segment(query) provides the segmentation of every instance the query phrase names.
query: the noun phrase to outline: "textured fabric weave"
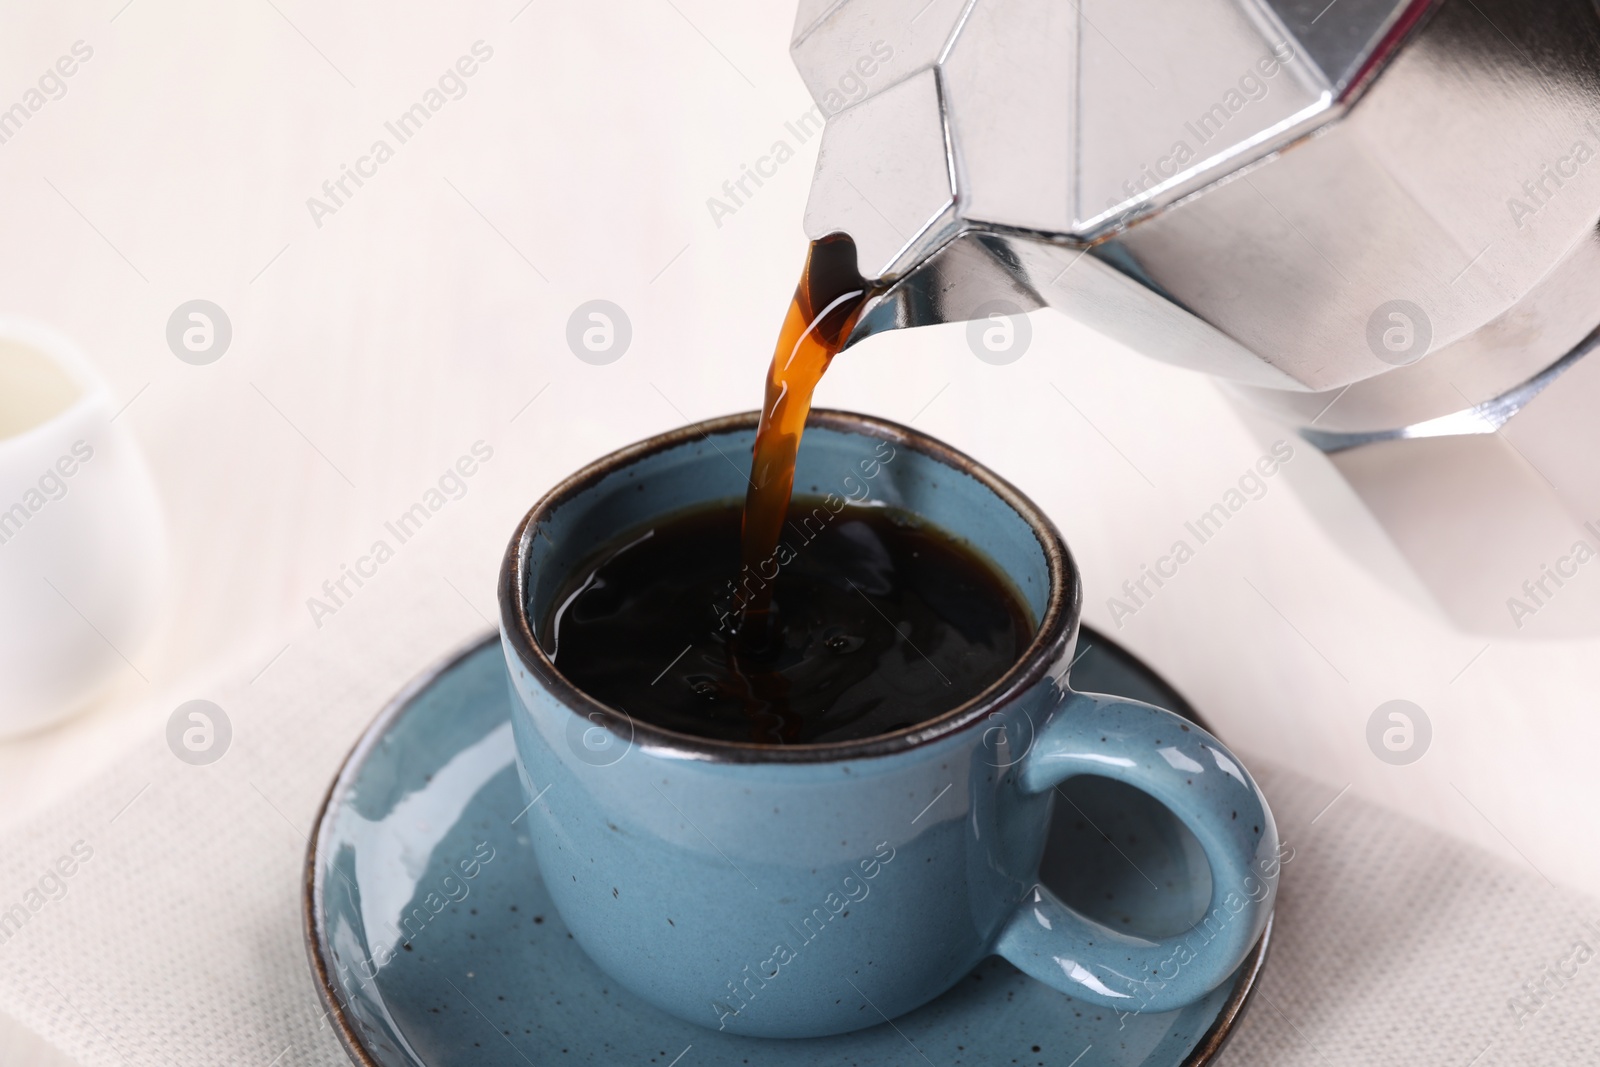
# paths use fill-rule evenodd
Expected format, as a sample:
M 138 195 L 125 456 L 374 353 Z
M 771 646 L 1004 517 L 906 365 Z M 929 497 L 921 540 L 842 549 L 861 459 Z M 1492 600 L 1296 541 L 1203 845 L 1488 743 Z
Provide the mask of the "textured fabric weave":
M 209 767 L 182 764 L 156 735 L 73 800 L 0 840 L 0 911 L 21 904 L 30 917 L 0 948 L 0 1065 L 335 1065 L 347 1062 L 319 1006 L 303 950 L 299 906 L 306 837 L 325 790 L 350 745 L 402 683 L 483 628 L 454 591 L 439 582 L 375 588 L 325 630 L 304 632 L 271 668 L 252 683 L 247 672 L 204 695 L 228 713 L 234 734 L 227 755 Z M 1271 956 L 1258 994 L 1222 1059 L 1228 1067 L 1600 1063 L 1600 964 L 1573 946 L 1600 947 L 1600 905 L 1552 886 L 1530 868 L 1513 866 L 1350 795 L 1282 768 L 1252 760 L 1294 854 L 1286 865 Z M 170 708 L 196 694 L 171 694 Z M 44 902 L 28 910 L 31 890 Z

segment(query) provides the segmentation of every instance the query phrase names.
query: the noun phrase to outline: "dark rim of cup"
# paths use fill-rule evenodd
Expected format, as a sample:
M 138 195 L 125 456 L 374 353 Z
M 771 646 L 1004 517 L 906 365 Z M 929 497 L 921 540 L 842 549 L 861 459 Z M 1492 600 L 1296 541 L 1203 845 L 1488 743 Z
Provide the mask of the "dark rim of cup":
M 611 453 L 572 474 L 546 493 L 524 516 L 512 536 L 502 563 L 498 585 L 502 630 L 521 663 L 571 712 L 653 753 L 722 763 L 816 763 L 887 756 L 931 744 L 982 723 L 990 710 L 1016 700 L 1059 663 L 1075 637 L 1080 616 L 1081 587 L 1075 565 L 1056 526 L 1018 489 L 968 456 L 923 433 L 889 421 L 839 410 L 813 409 L 806 426 L 881 439 L 919 453 L 979 481 L 1029 524 L 1046 558 L 1050 583 L 1045 613 L 1029 646 L 1007 672 L 971 700 L 914 726 L 857 740 L 787 745 L 729 741 L 699 737 L 641 721 L 590 696 L 566 679 L 541 649 L 526 608 L 528 549 L 542 519 L 605 477 L 651 455 L 714 436 L 756 429 L 759 413 L 753 411 L 699 422 L 660 434 Z

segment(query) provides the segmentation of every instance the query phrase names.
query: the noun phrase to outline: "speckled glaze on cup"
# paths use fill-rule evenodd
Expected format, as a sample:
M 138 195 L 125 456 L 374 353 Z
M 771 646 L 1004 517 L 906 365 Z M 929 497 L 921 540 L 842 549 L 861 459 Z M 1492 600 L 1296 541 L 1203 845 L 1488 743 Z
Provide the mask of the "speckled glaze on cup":
M 967 457 L 914 430 L 858 415 L 817 410 L 809 423 L 796 474 L 797 493 L 846 497 L 902 508 L 967 544 L 1010 580 L 1039 623 L 1033 642 L 1009 672 L 976 698 L 912 728 L 859 741 L 786 747 L 714 741 L 655 727 L 588 697 L 565 680 L 533 632 L 567 577 L 597 546 L 689 507 L 741 499 L 756 413 L 703 422 L 646 440 L 600 460 L 555 487 L 525 517 L 512 538 L 500 579 L 501 627 L 513 692 L 512 722 L 533 849 L 553 902 L 578 943 L 601 968 L 639 997 L 690 1023 L 750 1036 L 797 1037 L 843 1033 L 892 1019 L 940 995 L 992 953 L 1073 998 L 1123 1013 L 1163 1012 L 1197 1001 L 1227 979 L 1254 945 L 1271 913 L 1278 875 L 1278 838 L 1266 801 L 1241 763 L 1209 734 L 1150 704 L 1071 691 L 1065 678 L 1076 646 L 1081 596 L 1077 572 L 1054 525 L 1018 491 Z M 1118 780 L 1147 793 L 1171 810 L 1192 833 L 1211 868 L 1210 904 L 1191 926 L 1166 937 L 1135 937 L 1091 921 L 1039 886 L 1038 871 L 1056 785 L 1085 773 Z

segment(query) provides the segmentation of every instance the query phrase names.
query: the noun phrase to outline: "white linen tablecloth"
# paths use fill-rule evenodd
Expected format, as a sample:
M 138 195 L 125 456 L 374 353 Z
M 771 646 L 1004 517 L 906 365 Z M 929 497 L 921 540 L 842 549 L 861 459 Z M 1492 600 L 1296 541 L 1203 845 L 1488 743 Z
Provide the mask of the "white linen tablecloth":
M 84 1067 L 154 1064 L 340 1064 L 345 1058 L 323 1016 L 305 959 L 299 908 L 306 838 L 321 799 L 345 751 L 401 682 L 483 627 L 440 577 L 449 553 L 442 545 L 405 580 L 374 588 L 336 627 L 301 635 L 273 668 L 252 683 L 243 672 L 206 690 L 231 719 L 235 737 L 222 761 L 199 768 L 175 760 L 161 737 L 150 737 L 79 795 L 6 835 L 0 846 L 0 886 L 36 886 L 62 856 L 91 854 L 0 951 L 0 999 L 18 1026 Z M 1249 761 L 1261 777 L 1292 855 L 1285 865 L 1273 944 L 1262 985 L 1223 1061 L 1231 1067 L 1394 1064 L 1452 1067 L 1596 1062 L 1600 1043 L 1600 903 L 1554 887 L 1525 865 L 1513 865 L 1259 757 Z M 9 1053 L 0 1064 L 53 1062 Z

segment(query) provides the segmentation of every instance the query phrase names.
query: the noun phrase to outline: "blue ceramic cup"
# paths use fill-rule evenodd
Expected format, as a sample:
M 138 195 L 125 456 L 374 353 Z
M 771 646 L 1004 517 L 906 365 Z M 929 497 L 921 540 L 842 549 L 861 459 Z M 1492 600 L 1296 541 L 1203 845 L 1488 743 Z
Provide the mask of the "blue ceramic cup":
M 786 747 L 704 739 L 649 725 L 592 699 L 568 682 L 546 654 L 537 627 L 567 578 L 602 544 L 693 506 L 742 500 L 756 414 L 712 420 L 657 436 L 601 459 L 555 487 L 524 517 L 510 544 L 500 577 L 501 626 L 514 694 L 513 726 L 531 839 L 545 884 L 571 934 L 602 969 L 637 996 L 684 1020 L 749 1036 L 798 1037 L 842 1033 L 891 1019 L 940 995 L 992 953 L 1072 998 L 1120 1012 L 1161 1012 L 1193 1002 L 1225 981 L 1254 945 L 1272 911 L 1278 875 L 1278 839 L 1266 802 L 1243 765 L 1210 735 L 1170 713 L 1142 703 L 1074 692 L 1066 684 L 1078 631 L 1081 596 L 1078 573 L 1054 525 L 1018 491 L 970 459 L 916 431 L 861 415 L 814 411 L 799 456 L 796 491 L 835 501 L 877 502 L 908 511 L 968 545 L 1012 583 L 1038 623 L 1036 635 L 1017 664 L 976 698 L 911 728 L 862 740 Z M 1171 810 L 1193 835 L 1210 866 L 1210 904 L 1192 928 L 1163 938 L 1136 937 L 1089 920 L 1038 883 L 1055 786 L 1078 775 L 1101 775 L 1141 789 Z

